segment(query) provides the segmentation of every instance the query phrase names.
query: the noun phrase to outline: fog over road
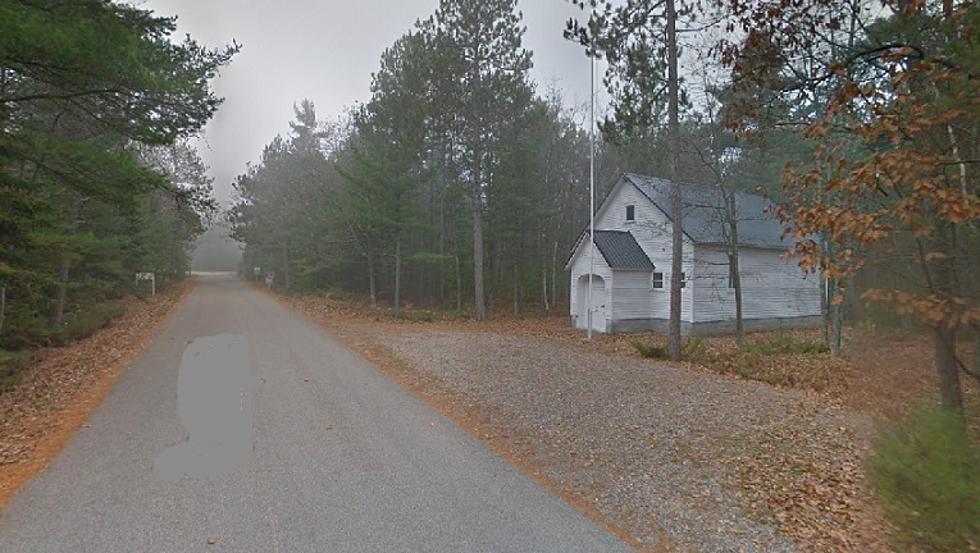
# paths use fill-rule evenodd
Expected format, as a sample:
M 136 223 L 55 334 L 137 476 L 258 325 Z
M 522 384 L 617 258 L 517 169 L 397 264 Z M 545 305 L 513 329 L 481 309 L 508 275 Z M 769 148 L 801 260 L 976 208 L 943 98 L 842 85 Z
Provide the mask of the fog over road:
M 138 360 L 120 378 L 107 400 L 47 471 L 23 488 L 0 517 L 0 552 L 349 552 L 392 551 L 570 552 L 629 551 L 626 546 L 354 355 L 307 321 L 229 275 L 199 275 L 196 288 Z M 222 457 L 198 475 L 184 471 L 187 459 L 215 451 Z M 212 404 L 199 393 L 184 398 L 184 388 L 197 382 L 216 395 Z M 161 477 L 161 453 L 194 450 L 167 466 Z M 225 423 L 234 429 L 225 437 L 214 429 Z M 199 371 L 216 370 L 202 380 Z M 200 420 L 202 402 L 209 414 Z

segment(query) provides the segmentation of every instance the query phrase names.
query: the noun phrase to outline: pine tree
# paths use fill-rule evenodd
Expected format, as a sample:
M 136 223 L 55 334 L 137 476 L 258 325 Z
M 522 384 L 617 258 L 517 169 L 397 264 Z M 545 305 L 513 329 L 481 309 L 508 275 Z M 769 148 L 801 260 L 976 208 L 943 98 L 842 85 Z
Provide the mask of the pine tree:
M 149 11 L 108 1 L 51 3 L 30 1 L 0 3 L 0 242 L 0 283 L 5 313 L 1 345 L 32 345 L 45 340 L 41 320 L 56 335 L 73 308 L 125 290 L 130 279 L 122 273 L 136 269 L 132 254 L 139 231 L 139 206 L 154 192 L 169 193 L 175 202 L 185 197 L 166 172 L 146 167 L 136 156 L 137 145 L 167 146 L 200 130 L 221 103 L 208 83 L 239 49 L 236 45 L 218 50 L 206 49 L 189 38 L 180 43 L 171 42 L 175 19 L 157 17 Z
M 436 84 L 441 98 L 449 102 L 446 106 L 455 116 L 452 132 L 459 149 L 459 162 L 471 206 L 475 319 L 482 320 L 487 317 L 484 278 L 485 245 L 484 224 L 486 193 L 493 180 L 496 160 L 493 154 L 504 127 L 522 113 L 530 100 L 526 77 L 531 65 L 531 53 L 521 46 L 524 29 L 521 25 L 522 14 L 516 10 L 516 0 L 443 0 L 427 27 L 445 62 L 445 67 L 437 76 Z

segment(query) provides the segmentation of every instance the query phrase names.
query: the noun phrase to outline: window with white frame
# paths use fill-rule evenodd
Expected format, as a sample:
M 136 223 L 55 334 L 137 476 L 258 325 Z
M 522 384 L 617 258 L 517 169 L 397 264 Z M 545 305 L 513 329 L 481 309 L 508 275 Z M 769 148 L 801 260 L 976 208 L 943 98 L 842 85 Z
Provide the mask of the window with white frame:
M 625 205 L 625 218 L 626 222 L 631 222 L 635 221 L 635 205 Z
M 651 289 L 663 289 L 664 285 L 664 274 L 661 272 L 653 272 L 651 276 Z

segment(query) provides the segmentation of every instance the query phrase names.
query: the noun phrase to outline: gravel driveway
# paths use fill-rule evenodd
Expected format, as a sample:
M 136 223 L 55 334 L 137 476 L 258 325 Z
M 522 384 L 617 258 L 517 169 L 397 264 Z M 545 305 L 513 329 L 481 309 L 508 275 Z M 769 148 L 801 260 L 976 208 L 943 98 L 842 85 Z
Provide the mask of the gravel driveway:
M 507 440 L 512 453 L 557 486 L 596 509 L 607 521 L 638 539 L 645 548 L 708 552 L 797 551 L 801 542 L 781 534 L 774 523 L 746 513 L 740 462 L 769 447 L 787 424 L 817 429 L 819 435 L 850 424 L 843 412 L 824 406 L 812 396 L 700 371 L 588 351 L 539 338 L 482 332 L 395 328 L 380 330 L 372 338 L 397 360 L 409 366 L 461 411 L 476 415 Z

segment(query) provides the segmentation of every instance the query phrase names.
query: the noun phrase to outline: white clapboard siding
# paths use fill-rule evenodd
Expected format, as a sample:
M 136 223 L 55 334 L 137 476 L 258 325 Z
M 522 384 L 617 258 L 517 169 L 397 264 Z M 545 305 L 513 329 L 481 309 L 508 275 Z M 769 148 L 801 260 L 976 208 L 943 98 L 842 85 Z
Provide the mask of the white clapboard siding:
M 597 228 L 630 231 L 656 268 L 655 271 L 664 273 L 664 289 L 652 289 L 651 273 L 628 271 L 616 271 L 616 278 L 613 289 L 613 309 L 612 318 L 617 321 L 633 319 L 669 319 L 669 287 L 671 263 L 671 221 L 651 201 L 630 183 L 621 184 L 609 196 L 597 216 Z M 693 274 L 694 244 L 684 237 L 682 262 L 684 274 L 689 278 Z M 681 320 L 692 322 L 693 297 L 689 287 L 682 290 Z M 635 222 L 626 221 L 626 205 L 634 205 Z
M 743 319 L 789 318 L 818 315 L 820 311 L 820 278 L 813 274 L 805 275 L 792 259 L 785 259 L 782 251 L 767 249 L 743 247 L 740 251 L 739 261 L 743 300 Z M 697 247 L 695 254 L 694 313 L 696 322 L 704 322 L 734 319 L 735 314 L 734 290 L 728 287 L 728 259 L 724 249 L 702 245 Z
M 669 280 L 665 280 L 663 289 L 652 289 L 651 284 L 651 273 L 642 271 L 616 271 L 614 285 L 614 297 L 612 318 L 616 321 L 635 319 L 669 319 Z M 681 317 L 683 321 L 691 322 L 693 299 L 690 289 L 686 288 L 682 290 Z
M 671 221 L 650 200 L 631 184 L 622 179 L 605 200 L 596 215 L 596 230 L 630 231 L 658 271 L 664 273 L 664 289 L 651 289 L 651 273 L 639 271 L 615 271 L 615 277 L 605 263 L 601 263 L 607 274 L 596 272 L 612 283 L 609 318 L 616 321 L 632 319 L 667 319 L 669 315 L 669 286 L 671 262 Z M 570 267 L 572 288 L 570 305 L 576 301 L 574 287 L 579 275 L 588 274 L 588 263 L 589 241 L 586 237 Z M 694 244 L 684 236 L 683 270 L 689 279 L 694 271 Z M 694 300 L 689 287 L 682 291 L 682 320 L 691 322 Z M 626 221 L 626 205 L 634 205 L 635 222 Z M 603 256 L 597 252 L 597 268 Z M 571 305 L 570 314 L 577 313 L 575 305 Z
M 663 273 L 664 288 L 652 289 L 652 272 L 609 268 L 601 254 L 597 252 L 595 273 L 603 278 L 606 286 L 605 310 L 600 315 L 609 323 L 634 320 L 669 319 L 669 287 L 671 263 L 671 222 L 662 211 L 626 179 L 621 179 L 603 202 L 596 216 L 596 230 L 629 231 L 654 265 L 656 272 Z M 741 247 L 740 270 L 743 289 L 743 316 L 747 319 L 779 319 L 811 316 L 820 314 L 820 278 L 815 275 L 804 275 L 793 261 L 784 259 L 783 251 L 773 249 Z M 682 320 L 693 323 L 732 320 L 735 314 L 734 293 L 728 282 L 728 260 L 723 247 L 702 244 L 697 246 L 685 235 L 682 263 L 688 284 L 682 291 Z M 586 235 L 569 264 L 571 285 L 570 312 L 573 316 L 578 312 L 577 283 L 580 276 L 589 274 L 589 256 L 591 245 Z M 634 205 L 635 221 L 626 221 L 627 205 Z
M 596 215 L 596 229 L 609 230 L 630 231 L 658 269 L 668 270 L 670 264 L 671 222 L 654 204 L 633 185 L 621 180 L 606 199 Z M 692 242 L 684 236 L 684 260 L 689 263 L 692 259 Z M 631 222 L 626 221 L 626 205 L 635 205 L 635 221 Z
M 614 320 L 646 319 L 657 315 L 651 315 L 652 311 L 650 287 L 651 273 L 646 271 L 617 271 L 614 283 L 612 314 Z

